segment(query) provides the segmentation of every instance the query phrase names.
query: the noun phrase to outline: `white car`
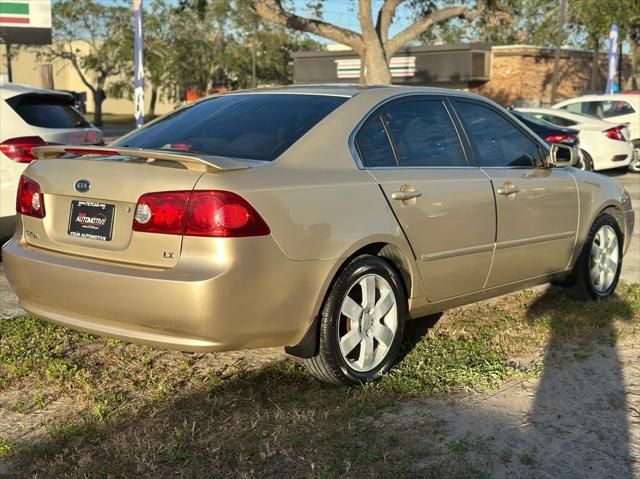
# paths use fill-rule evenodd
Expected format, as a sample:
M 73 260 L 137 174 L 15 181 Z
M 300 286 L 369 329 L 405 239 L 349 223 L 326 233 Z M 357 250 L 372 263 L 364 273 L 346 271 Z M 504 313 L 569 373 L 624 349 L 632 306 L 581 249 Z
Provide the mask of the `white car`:
M 551 107 L 555 109 L 562 109 L 574 113 L 581 113 L 596 117 L 617 124 L 624 124 L 628 125 L 630 133 L 630 140 L 636 150 L 635 154 L 637 159 L 640 154 L 640 95 L 626 93 L 616 93 L 618 94 L 587 95 L 563 101 Z M 638 161 L 635 162 L 637 172 L 638 165 Z
M 559 126 L 578 130 L 582 160 L 585 169 L 592 171 L 597 171 L 628 166 L 632 160 L 634 153 L 633 145 L 629 142 L 630 136 L 628 126 L 618 125 L 581 113 L 572 113 L 562 109 L 538 108 L 518 108 L 519 111 Z
M 16 211 L 15 206 L 18 183 L 22 173 L 29 163 L 35 159 L 31 151 L 32 147 L 50 144 L 100 144 L 102 140 L 102 132 L 88 121 L 74 106 L 73 96 L 65 92 L 41 89 L 24 85 L 9 83 L 0 83 L 0 238 L 10 237 L 14 232 Z

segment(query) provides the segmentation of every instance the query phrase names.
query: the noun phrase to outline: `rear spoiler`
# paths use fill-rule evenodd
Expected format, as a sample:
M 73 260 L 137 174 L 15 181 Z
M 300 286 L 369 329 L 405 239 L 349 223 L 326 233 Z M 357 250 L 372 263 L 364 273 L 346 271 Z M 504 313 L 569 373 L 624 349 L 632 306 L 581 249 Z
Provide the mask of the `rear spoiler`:
M 146 158 L 148 163 L 158 160 L 176 161 L 189 169 L 201 171 L 224 171 L 248 169 L 250 165 L 241 161 L 224 157 L 205 155 L 195 155 L 187 153 L 171 152 L 160 150 L 131 148 L 127 147 L 54 145 L 34 147 L 31 151 L 39 159 L 52 159 L 59 158 L 67 154 L 83 155 L 116 156 Z

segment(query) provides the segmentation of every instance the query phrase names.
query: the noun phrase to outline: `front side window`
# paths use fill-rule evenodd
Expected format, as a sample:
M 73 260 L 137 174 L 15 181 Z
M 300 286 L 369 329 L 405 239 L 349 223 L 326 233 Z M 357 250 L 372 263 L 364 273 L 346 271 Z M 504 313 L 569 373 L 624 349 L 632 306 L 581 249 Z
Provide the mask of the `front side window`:
M 326 116 L 348 99 L 344 97 L 319 95 L 262 93 L 264 94 L 232 94 L 206 99 L 174 112 L 120 140 L 115 146 L 186 151 L 211 155 L 268 161 L 274 160 Z
M 540 152 L 537 144 L 522 131 L 500 114 L 489 107 L 476 103 L 456 100 L 456 107 L 465 126 L 467 133 L 473 141 L 477 149 L 479 157 L 479 165 L 486 167 L 527 167 L 534 166 L 536 160 L 540 160 Z
M 390 107 L 383 112 L 382 116 L 396 149 L 399 166 L 440 167 L 452 167 L 467 166 L 466 158 L 456 131 L 451 119 L 442 101 L 438 100 L 420 100 L 399 103 Z

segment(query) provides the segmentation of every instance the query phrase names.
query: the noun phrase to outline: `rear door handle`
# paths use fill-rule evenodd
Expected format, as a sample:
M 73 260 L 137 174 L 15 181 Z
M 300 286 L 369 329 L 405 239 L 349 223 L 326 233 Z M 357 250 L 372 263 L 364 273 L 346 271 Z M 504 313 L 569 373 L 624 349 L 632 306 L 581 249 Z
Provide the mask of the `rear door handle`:
M 520 188 L 519 190 L 514 184 L 508 182 L 503 185 L 503 187 L 497 189 L 497 194 L 500 195 L 505 196 L 514 195 L 520 192 Z
M 422 193 L 418 191 L 396 191 L 391 194 L 391 198 L 394 200 L 398 200 L 405 201 L 421 197 Z

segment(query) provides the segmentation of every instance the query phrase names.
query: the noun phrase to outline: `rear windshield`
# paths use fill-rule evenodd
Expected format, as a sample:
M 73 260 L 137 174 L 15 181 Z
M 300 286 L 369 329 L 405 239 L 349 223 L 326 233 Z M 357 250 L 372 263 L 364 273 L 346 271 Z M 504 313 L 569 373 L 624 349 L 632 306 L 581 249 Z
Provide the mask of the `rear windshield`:
M 188 151 L 212 155 L 268 161 L 272 161 L 288 148 L 327 115 L 348 99 L 343 97 L 295 94 L 233 94 L 204 100 L 169 114 L 153 124 L 122 139 L 114 146 Z
M 27 94 L 10 98 L 6 101 L 28 125 L 37 127 L 61 129 L 67 129 L 90 126 L 90 124 L 74 106 L 73 98 L 61 95 Z

